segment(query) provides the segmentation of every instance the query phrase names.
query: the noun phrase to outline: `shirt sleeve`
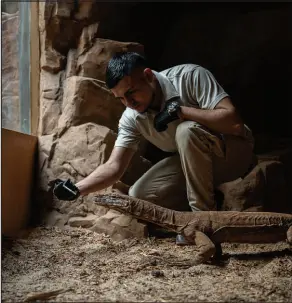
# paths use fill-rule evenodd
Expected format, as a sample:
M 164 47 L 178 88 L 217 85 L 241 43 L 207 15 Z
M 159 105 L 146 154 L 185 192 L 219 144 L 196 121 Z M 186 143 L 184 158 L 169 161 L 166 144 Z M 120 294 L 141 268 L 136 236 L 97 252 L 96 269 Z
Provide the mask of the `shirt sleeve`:
M 224 98 L 229 96 L 219 84 L 216 80 L 212 73 L 206 69 L 202 67 L 198 67 L 188 75 L 188 93 L 191 94 L 191 99 L 198 103 L 199 107 L 203 109 L 214 109 L 219 102 Z
M 122 147 L 134 149 L 136 151 L 138 148 L 140 142 L 141 136 L 140 132 L 137 129 L 135 122 L 135 118 L 130 115 L 129 114 L 127 110 L 125 110 L 121 118 L 120 119 L 118 129 L 118 136 L 115 142 L 115 147 Z

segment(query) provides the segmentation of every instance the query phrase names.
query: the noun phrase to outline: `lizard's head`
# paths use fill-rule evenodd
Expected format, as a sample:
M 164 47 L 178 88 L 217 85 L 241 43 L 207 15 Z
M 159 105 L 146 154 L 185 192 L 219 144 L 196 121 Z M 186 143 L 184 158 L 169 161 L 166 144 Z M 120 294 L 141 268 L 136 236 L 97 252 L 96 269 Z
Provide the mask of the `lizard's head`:
M 94 200 L 95 204 L 117 210 L 121 212 L 129 212 L 130 208 L 130 202 L 129 200 L 124 198 L 123 199 L 120 197 L 125 197 L 127 196 L 123 196 L 111 194 L 112 195 L 99 195 L 95 197 L 94 196 Z

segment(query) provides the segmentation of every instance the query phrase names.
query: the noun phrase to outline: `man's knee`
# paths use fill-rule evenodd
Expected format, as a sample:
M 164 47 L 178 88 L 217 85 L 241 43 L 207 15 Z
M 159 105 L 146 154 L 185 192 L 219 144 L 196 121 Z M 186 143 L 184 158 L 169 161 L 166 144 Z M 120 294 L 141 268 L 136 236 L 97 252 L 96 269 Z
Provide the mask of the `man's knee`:
M 175 185 L 171 183 L 170 185 L 166 182 L 162 184 L 157 188 L 157 187 L 150 188 L 143 182 L 136 182 L 135 184 L 130 187 L 128 195 L 139 199 L 151 201 L 155 201 L 166 200 L 170 198 L 169 193 L 176 194 L 176 191 L 173 190 Z
M 142 186 L 140 183 L 136 182 L 136 183 L 132 185 L 129 189 L 128 195 L 132 197 L 145 200 L 146 198 L 145 186 Z
M 141 197 L 139 197 L 141 194 L 139 187 L 140 186 L 136 186 L 134 185 L 136 184 L 132 185 L 129 189 L 128 195 L 132 197 L 139 198 Z
M 196 123 L 197 122 L 189 121 L 185 121 L 178 125 L 178 126 L 176 130 L 176 134 L 175 138 L 177 146 L 179 150 L 184 150 L 190 146 L 195 146 L 201 150 L 206 151 L 209 146 L 209 139 L 207 138 L 208 132 L 205 131 L 201 125 Z
M 193 135 L 193 133 L 191 129 L 191 125 L 194 123 L 190 121 L 184 121 L 177 126 L 175 138 L 176 142 L 179 145 L 185 143 L 189 141 Z

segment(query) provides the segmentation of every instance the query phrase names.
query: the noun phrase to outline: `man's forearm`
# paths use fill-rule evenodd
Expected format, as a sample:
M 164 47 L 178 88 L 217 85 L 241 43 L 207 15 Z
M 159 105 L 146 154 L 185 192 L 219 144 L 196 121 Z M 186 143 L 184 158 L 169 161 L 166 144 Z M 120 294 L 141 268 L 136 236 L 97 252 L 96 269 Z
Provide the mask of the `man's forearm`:
M 243 135 L 244 126 L 240 118 L 236 114 L 233 110 L 222 109 L 206 110 L 189 107 L 181 106 L 181 112 L 180 117 L 184 120 L 189 120 L 197 122 L 205 126 L 211 130 L 218 133 L 236 135 L 238 136 Z
M 122 174 L 114 164 L 106 163 L 102 165 L 101 165 L 88 176 L 76 184 L 75 184 L 78 188 L 82 196 L 92 192 L 101 190 L 106 188 L 118 181 Z

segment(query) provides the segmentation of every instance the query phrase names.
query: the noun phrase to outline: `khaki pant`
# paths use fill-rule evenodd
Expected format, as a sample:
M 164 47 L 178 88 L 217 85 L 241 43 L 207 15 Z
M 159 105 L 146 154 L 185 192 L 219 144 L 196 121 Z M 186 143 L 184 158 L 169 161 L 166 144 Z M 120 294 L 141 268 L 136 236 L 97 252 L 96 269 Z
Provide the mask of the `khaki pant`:
M 171 209 L 182 210 L 216 210 L 216 203 L 214 200 L 214 189 L 219 185 L 226 182 L 234 180 L 245 175 L 252 166 L 255 158 L 253 152 L 253 140 L 251 135 L 244 138 L 230 135 L 221 136 L 213 133 L 197 123 L 190 121 L 185 121 L 178 125 L 176 132 L 176 142 L 178 150 L 178 154 L 164 159 L 156 164 L 139 179 L 129 190 L 129 195 L 135 197 L 153 202 L 154 203 Z

